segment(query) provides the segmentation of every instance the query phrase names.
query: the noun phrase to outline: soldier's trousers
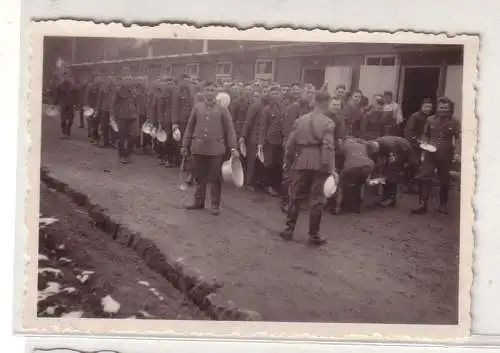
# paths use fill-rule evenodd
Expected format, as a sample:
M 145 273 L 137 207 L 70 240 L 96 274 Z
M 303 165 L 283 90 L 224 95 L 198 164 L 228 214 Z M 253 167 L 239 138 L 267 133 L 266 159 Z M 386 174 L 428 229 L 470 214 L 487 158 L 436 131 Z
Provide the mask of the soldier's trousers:
M 323 191 L 323 186 L 325 181 L 328 177 L 328 173 L 312 170 L 292 170 L 289 175 L 290 185 L 289 191 L 290 201 L 287 213 L 286 226 L 288 229 L 294 231 L 300 210 L 301 203 L 308 197 L 310 201 L 309 216 L 309 235 L 312 236 L 318 235 L 320 228 L 322 213 L 326 200 Z
M 173 147 L 174 143 L 171 128 L 167 128 L 169 129 L 165 129 L 165 130 L 167 134 L 167 141 L 163 142 L 158 142 L 157 147 L 156 145 L 158 156 L 158 158 L 162 161 L 173 163 Z
M 182 139 L 184 135 L 186 126 L 186 123 L 178 123 L 178 126 L 181 133 L 181 141 L 176 141 L 172 139 L 171 152 L 172 150 L 172 161 L 176 166 L 180 166 L 181 162 L 181 158 L 180 151 L 182 143 Z M 188 168 L 188 165 L 184 167 Z
M 439 152 L 433 153 L 425 153 L 420 172 L 416 178 L 420 184 L 420 203 L 427 206 L 432 188 L 432 181 L 435 168 L 437 170 L 440 186 L 439 199 L 440 197 L 440 205 L 447 205 L 449 196 L 450 178 L 450 172 L 452 165 L 452 154 L 446 155 L 438 154 Z
M 147 118 L 146 116 L 140 116 L 138 121 L 139 125 L 138 127 L 139 131 L 136 142 L 136 147 L 141 148 L 145 148 L 151 146 L 152 138 L 151 136 L 142 132 L 142 125 L 146 122 Z
M 246 185 L 256 187 L 259 180 L 259 172 L 262 172 L 259 169 L 260 161 L 258 161 L 257 152 L 257 141 L 249 141 L 246 145 L 247 154 L 246 159 L 245 167 L 246 175 Z
M 283 147 L 279 144 L 274 145 L 270 144 L 266 144 L 264 148 L 265 176 L 265 187 L 272 187 L 274 190 L 278 191 L 282 190 L 282 176 L 283 154 Z
M 117 120 L 119 130 L 118 135 L 118 153 L 119 157 L 129 157 L 134 147 L 137 135 L 137 119 L 131 118 Z
M 74 112 L 72 107 L 61 107 L 60 112 L 60 118 L 61 130 L 64 135 L 69 136 L 71 135 L 71 128 L 73 123 L 74 117 Z
M 104 146 L 108 146 L 113 139 L 112 132 L 113 132 L 111 128 L 110 127 L 110 113 L 106 111 L 100 111 L 98 116 L 100 131 L 102 135 L 102 138 Z
M 195 155 L 191 158 L 195 184 L 195 203 L 198 205 L 205 205 L 206 191 L 208 183 L 210 186 L 210 197 L 212 206 L 217 207 L 220 205 L 222 188 L 222 180 L 221 169 L 223 161 L 223 156 Z

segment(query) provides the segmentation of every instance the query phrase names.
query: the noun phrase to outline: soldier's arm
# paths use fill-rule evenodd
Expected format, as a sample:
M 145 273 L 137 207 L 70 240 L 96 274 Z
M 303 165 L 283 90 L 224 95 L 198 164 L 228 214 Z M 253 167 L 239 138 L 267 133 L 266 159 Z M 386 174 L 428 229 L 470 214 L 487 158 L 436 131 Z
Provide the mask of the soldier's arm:
M 455 125 L 453 137 L 453 143 L 454 151 L 456 155 L 460 155 L 461 149 L 461 125 L 459 121 L 457 120 L 455 120 Z
M 222 112 L 222 121 L 225 137 L 226 135 L 227 141 L 227 147 L 231 149 L 236 149 L 237 147 L 236 133 L 235 132 L 234 126 L 229 110 L 223 107 Z
M 285 145 L 284 162 L 290 165 L 293 161 L 295 154 L 297 128 L 298 124 L 296 120 L 292 125 L 292 130 L 288 137 Z
M 191 142 L 195 127 L 197 118 L 197 106 L 195 105 L 192 109 L 188 120 L 183 138 L 182 143 L 182 147 L 188 149 L 190 148 L 191 144 Z
M 367 137 L 365 136 L 367 132 L 369 115 L 371 113 L 364 113 L 361 119 L 360 128 L 360 136 L 363 138 Z
M 258 144 L 262 146 L 264 145 L 266 139 L 269 121 L 269 109 L 265 108 L 266 109 L 263 109 L 260 115 L 260 120 L 259 133 Z
M 405 124 L 404 135 L 403 133 L 404 138 L 408 139 L 408 140 L 412 138 L 414 126 L 415 118 L 416 118 L 414 114 L 412 114 L 408 119 L 406 125 Z
M 180 118 L 179 117 L 179 98 L 177 92 L 174 92 L 172 98 L 172 124 L 174 125 L 178 125 L 179 123 Z
M 103 101 L 104 92 L 105 88 L 102 84 L 98 91 L 97 98 L 96 109 L 101 109 L 102 99 Z
M 246 113 L 245 121 L 243 125 L 242 129 L 240 133 L 240 138 L 242 138 L 246 139 L 248 134 L 248 131 L 253 124 L 254 122 L 255 117 L 257 113 L 257 105 L 252 103 Z
M 116 91 L 113 91 L 111 99 L 110 108 L 110 116 L 115 117 L 115 113 L 116 95 Z
M 294 121 L 296 120 L 295 114 L 294 104 L 293 104 L 289 106 L 288 106 L 285 112 L 283 124 L 283 146 L 285 146 L 293 126 Z
M 428 141 L 430 138 L 430 127 L 433 117 L 431 116 L 432 117 L 428 117 L 424 126 L 423 133 L 421 137 L 422 141 Z
M 322 157 L 322 165 L 327 167 L 327 171 L 331 174 L 335 172 L 335 154 L 334 139 L 335 123 L 329 119 L 326 124 L 325 131 L 323 138 L 322 145 L 322 151 L 321 155 Z

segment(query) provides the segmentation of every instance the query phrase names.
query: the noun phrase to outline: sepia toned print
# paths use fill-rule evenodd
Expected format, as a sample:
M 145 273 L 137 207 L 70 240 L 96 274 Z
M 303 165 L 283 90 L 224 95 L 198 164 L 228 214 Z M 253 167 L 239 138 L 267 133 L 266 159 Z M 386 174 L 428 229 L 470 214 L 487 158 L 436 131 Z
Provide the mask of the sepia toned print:
M 55 333 L 67 329 L 104 333 L 167 334 L 310 337 L 362 337 L 378 334 L 388 337 L 461 337 L 469 334 L 472 239 L 473 155 L 476 123 L 473 109 L 478 41 L 473 37 L 449 37 L 408 33 L 384 34 L 252 29 L 244 31 L 229 28 L 164 25 L 155 28 L 56 21 L 33 23 L 29 133 L 31 138 L 30 193 L 27 209 L 28 241 L 29 263 L 22 330 Z

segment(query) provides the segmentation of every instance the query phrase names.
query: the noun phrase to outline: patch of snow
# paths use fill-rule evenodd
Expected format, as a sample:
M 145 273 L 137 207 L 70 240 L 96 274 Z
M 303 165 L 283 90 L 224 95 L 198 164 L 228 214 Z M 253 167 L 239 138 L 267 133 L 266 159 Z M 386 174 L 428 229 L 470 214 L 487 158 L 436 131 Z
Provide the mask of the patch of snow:
M 139 310 L 139 313 L 143 316 L 147 318 L 152 318 L 155 317 L 147 312 L 148 311 L 143 310 Z
M 66 248 L 64 244 L 61 244 L 57 246 L 57 249 L 60 250 L 64 250 Z
M 49 315 L 53 315 L 55 314 L 55 310 L 59 307 L 57 305 L 55 306 L 50 306 L 45 309 L 44 312 L 45 313 Z
M 60 276 L 62 276 L 62 272 L 58 269 L 50 268 L 39 268 L 38 271 L 38 273 L 44 275 L 48 273 L 52 274 L 57 278 Z
M 109 313 L 116 313 L 118 312 L 120 308 L 120 304 L 116 301 L 109 295 L 107 295 L 107 296 L 101 299 L 101 305 L 102 307 L 104 312 Z
M 51 217 L 44 217 L 39 219 L 39 227 L 43 227 L 42 228 L 50 225 L 58 221 L 58 219 Z
M 42 254 L 38 254 L 38 260 L 41 261 L 49 260 L 49 259 L 46 255 Z
M 59 261 L 65 263 L 70 263 L 73 261 L 70 259 L 65 257 L 61 257 L 60 259 L 59 257 Z
M 38 291 L 38 300 L 39 302 L 44 300 L 51 296 L 52 296 L 59 293 L 61 289 L 61 285 L 59 283 L 55 282 L 48 282 L 46 288 L 40 291 Z
M 149 287 L 150 283 L 149 285 L 149 282 L 145 281 L 138 281 L 138 283 L 144 286 Z
M 62 290 L 62 291 L 66 293 L 72 293 L 76 292 L 76 289 L 73 287 L 67 287 Z
M 83 311 L 73 311 L 71 312 L 62 314 L 61 317 L 66 318 L 81 318 L 84 313 Z
M 86 282 L 88 279 L 90 275 L 94 273 L 94 271 L 85 270 L 81 272 L 82 273 L 76 276 L 76 277 L 82 284 Z
M 159 300 L 163 301 L 165 299 L 163 295 L 160 294 L 162 293 L 160 293 L 154 288 L 149 288 L 149 292 L 150 290 Z

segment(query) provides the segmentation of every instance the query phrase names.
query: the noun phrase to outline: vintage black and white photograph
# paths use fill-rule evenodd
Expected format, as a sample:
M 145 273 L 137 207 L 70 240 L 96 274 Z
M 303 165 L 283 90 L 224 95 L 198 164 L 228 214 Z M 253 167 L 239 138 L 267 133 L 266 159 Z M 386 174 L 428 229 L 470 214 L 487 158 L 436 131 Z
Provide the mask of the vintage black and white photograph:
M 213 32 L 184 26 L 165 32 L 139 27 L 107 32 L 106 25 L 81 27 L 75 22 L 61 30 L 40 31 L 32 58 L 32 88 L 29 123 L 36 162 L 31 173 L 38 178 L 31 222 L 37 222 L 28 245 L 34 247 L 36 273 L 33 280 L 34 319 L 64 325 L 65 320 L 90 323 L 104 318 L 110 327 L 153 325 L 163 320 L 179 320 L 169 325 L 172 330 L 188 320 L 201 321 L 207 331 L 218 321 L 277 323 L 274 330 L 280 333 L 280 323 L 340 324 L 383 324 L 426 327 L 430 336 L 446 327 L 463 336 L 469 329 L 472 241 L 473 156 L 475 145 L 474 91 L 476 43 L 468 38 L 407 34 L 387 34 L 376 36 L 324 32 L 315 42 L 313 32 L 288 30 L 260 30 L 254 33 L 217 27 Z M 311 324 L 301 332 L 324 334 L 329 329 Z

